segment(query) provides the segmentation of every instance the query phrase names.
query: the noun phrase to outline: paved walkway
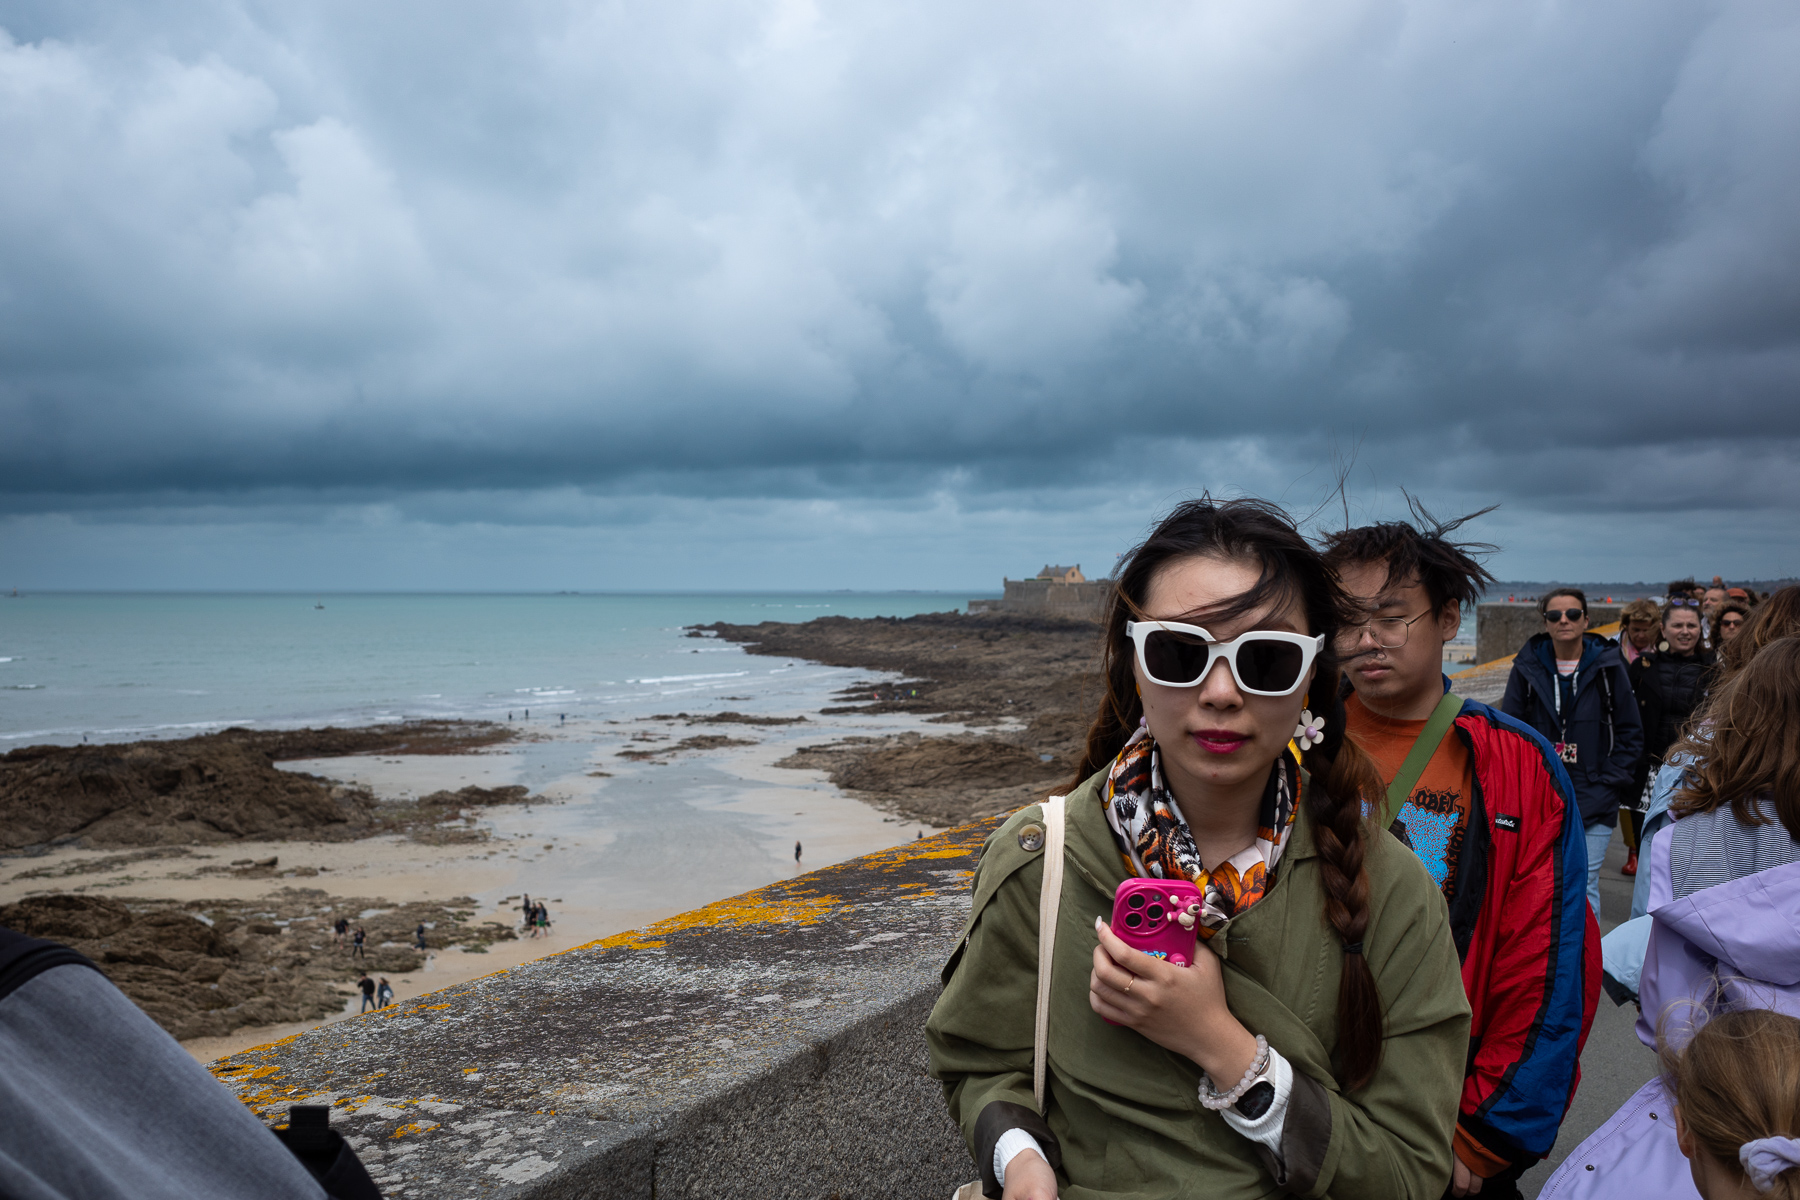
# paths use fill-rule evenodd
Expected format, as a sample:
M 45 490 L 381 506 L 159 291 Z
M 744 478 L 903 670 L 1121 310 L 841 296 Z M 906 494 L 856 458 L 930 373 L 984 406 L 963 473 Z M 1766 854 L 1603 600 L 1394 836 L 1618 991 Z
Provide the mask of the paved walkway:
M 1583 1054 L 1581 1082 L 1552 1155 L 1523 1177 L 1520 1188 L 1527 1198 L 1535 1197 L 1561 1160 L 1600 1125 L 1656 1071 L 1656 1055 L 1639 1041 L 1634 1030 L 1638 1010 L 1632 1005 L 1618 1007 L 1602 992 L 1593 1026 Z M 1602 911 L 1599 924 L 1603 934 L 1629 917 L 1633 881 L 1619 873 L 1627 855 L 1622 839 L 1616 831 L 1601 872 Z

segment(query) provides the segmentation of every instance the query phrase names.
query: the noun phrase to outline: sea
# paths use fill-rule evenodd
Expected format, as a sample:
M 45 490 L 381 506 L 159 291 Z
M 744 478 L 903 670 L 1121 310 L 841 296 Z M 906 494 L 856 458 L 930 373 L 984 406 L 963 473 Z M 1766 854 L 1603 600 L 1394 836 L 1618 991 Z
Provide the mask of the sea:
M 687 636 L 689 627 L 709 623 L 801 622 L 821 616 L 871 617 L 966 609 L 968 601 L 994 592 L 905 592 L 600 594 L 307 594 L 29 593 L 0 599 L 0 750 L 13 746 L 181 737 L 229 727 L 353 726 L 420 718 L 631 717 L 683 707 L 764 712 L 815 706 L 821 697 L 870 673 L 747 654 L 737 645 Z

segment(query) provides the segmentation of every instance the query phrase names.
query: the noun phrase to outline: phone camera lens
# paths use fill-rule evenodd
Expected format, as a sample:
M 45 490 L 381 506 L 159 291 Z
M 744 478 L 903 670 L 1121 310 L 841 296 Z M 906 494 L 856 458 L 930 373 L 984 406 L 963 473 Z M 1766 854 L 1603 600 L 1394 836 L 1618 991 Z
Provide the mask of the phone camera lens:
M 1145 900 L 1143 895 L 1141 893 L 1131 895 L 1127 901 L 1128 906 L 1135 909 L 1140 909 L 1144 906 Z
M 1152 922 L 1162 920 L 1164 914 L 1164 908 L 1160 905 L 1151 905 L 1148 909 L 1146 914 Z
M 1137 912 L 1126 913 L 1124 920 L 1125 924 L 1130 928 L 1136 929 L 1143 924 L 1143 916 Z

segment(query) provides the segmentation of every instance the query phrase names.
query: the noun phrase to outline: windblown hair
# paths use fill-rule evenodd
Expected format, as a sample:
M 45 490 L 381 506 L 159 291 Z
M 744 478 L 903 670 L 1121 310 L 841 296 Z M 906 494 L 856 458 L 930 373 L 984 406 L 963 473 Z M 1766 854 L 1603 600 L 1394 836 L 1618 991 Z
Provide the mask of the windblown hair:
M 1331 533 L 1323 538 L 1325 559 L 1335 572 L 1353 564 L 1383 562 L 1387 567 L 1386 586 L 1403 586 L 1416 579 L 1425 591 L 1434 612 L 1442 612 L 1447 604 L 1469 605 L 1476 602 L 1495 578 L 1475 557 L 1495 552 L 1498 547 L 1485 543 L 1451 541 L 1450 535 L 1467 522 L 1493 511 L 1494 506 L 1446 522 L 1435 517 L 1415 497 L 1407 497 L 1414 520 L 1385 522 Z
M 1178 505 L 1123 562 L 1105 610 L 1102 658 L 1105 691 L 1074 783 L 1106 768 L 1123 748 L 1144 714 L 1133 669 L 1134 649 L 1125 632 L 1126 621 L 1148 617 L 1143 607 L 1155 577 L 1172 564 L 1205 556 L 1258 567 L 1258 582 L 1241 596 L 1202 615 L 1210 621 L 1229 620 L 1265 607 L 1298 602 L 1311 633 L 1325 635 L 1325 649 L 1317 657 L 1305 706 L 1327 716 L 1325 740 L 1301 755 L 1310 778 L 1305 797 L 1320 861 L 1327 921 L 1343 944 L 1361 944 L 1367 927 L 1369 890 L 1365 861 L 1369 840 L 1363 805 L 1384 795 L 1379 776 L 1371 760 L 1346 736 L 1335 639 L 1341 627 L 1358 619 L 1358 611 L 1320 555 L 1279 508 L 1261 500 L 1216 501 L 1205 497 Z M 1343 1088 L 1350 1092 L 1368 1084 L 1380 1061 L 1384 1031 L 1381 1002 L 1372 973 L 1361 953 L 1344 954 L 1336 1017 Z
M 1740 1180 L 1746 1176 L 1738 1154 L 1746 1143 L 1763 1138 L 1800 1136 L 1800 1020 L 1769 1009 L 1718 1012 L 1677 1050 L 1662 1036 L 1659 1051 L 1665 1087 L 1679 1107 L 1681 1118 L 1700 1148 Z M 1775 1178 L 1773 1188 L 1765 1194 L 1775 1200 L 1800 1200 L 1800 1169 L 1791 1168 Z
M 1719 682 L 1724 682 L 1738 673 L 1768 644 L 1781 638 L 1800 637 L 1800 586 L 1790 585 L 1774 593 L 1752 609 L 1737 637 L 1723 646 L 1719 652 Z
M 1800 637 L 1786 637 L 1768 643 L 1741 669 L 1717 688 L 1666 757 L 1689 754 L 1693 759 L 1670 806 L 1677 816 L 1709 812 L 1729 802 L 1736 819 L 1745 824 L 1766 824 L 1769 820 L 1754 801 L 1766 795 L 1789 834 L 1800 841 Z
M 1646 598 L 1640 598 L 1631 601 L 1622 608 L 1620 620 L 1622 634 L 1628 632 L 1632 621 L 1642 619 L 1660 627 L 1662 619 L 1662 610 L 1654 601 Z

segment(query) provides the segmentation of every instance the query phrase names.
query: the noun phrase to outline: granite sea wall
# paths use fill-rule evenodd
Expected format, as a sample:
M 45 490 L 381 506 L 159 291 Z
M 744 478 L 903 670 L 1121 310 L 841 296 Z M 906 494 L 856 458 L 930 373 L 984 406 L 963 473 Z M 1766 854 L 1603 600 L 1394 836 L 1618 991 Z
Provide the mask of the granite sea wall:
M 969 882 L 991 820 L 959 828 L 741 895 L 662 922 L 223 1059 L 212 1070 L 265 1120 L 278 1125 L 292 1104 L 325 1104 L 388 1197 L 472 1198 L 907 1197 L 946 1195 L 974 1172 L 927 1067 L 922 1029 L 967 912 Z

